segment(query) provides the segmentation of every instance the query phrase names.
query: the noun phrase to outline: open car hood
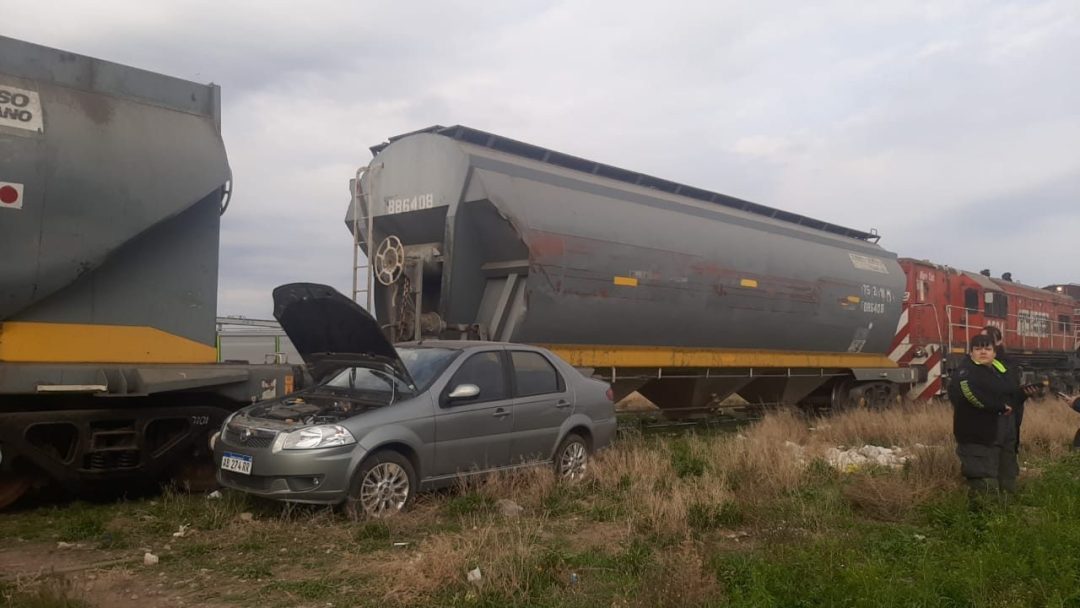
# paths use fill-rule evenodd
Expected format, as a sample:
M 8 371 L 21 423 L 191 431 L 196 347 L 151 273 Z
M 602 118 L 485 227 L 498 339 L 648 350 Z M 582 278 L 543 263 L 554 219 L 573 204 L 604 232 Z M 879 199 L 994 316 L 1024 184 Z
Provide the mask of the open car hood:
M 314 379 L 321 382 L 343 368 L 356 366 L 382 370 L 396 376 L 411 387 L 416 385 L 393 345 L 386 339 L 373 316 L 356 303 L 329 286 L 310 283 L 293 283 L 276 287 L 273 292 L 274 315 L 307 365 Z

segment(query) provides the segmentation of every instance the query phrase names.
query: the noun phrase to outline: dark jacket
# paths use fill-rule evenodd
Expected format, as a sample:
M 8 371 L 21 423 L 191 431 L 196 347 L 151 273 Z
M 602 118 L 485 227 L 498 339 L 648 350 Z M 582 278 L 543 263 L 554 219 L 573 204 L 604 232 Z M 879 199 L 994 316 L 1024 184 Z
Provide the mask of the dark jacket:
M 1010 383 L 1015 381 L 1008 376 L 1006 366 L 999 361 L 985 365 L 976 364 L 970 357 L 965 357 L 960 365 L 954 373 L 949 385 L 948 394 L 954 408 L 954 437 L 958 443 L 969 443 L 985 445 L 992 445 L 996 442 L 999 416 L 1006 411 L 1006 405 L 1012 405 L 1015 399 L 1016 386 Z
M 1011 388 L 1006 402 L 1013 408 L 1013 415 L 1015 418 L 1018 431 L 1022 423 L 1024 412 L 1024 406 L 1027 396 L 1023 391 L 1021 382 L 1022 372 L 1020 366 L 1016 364 L 1007 355 L 1002 352 L 997 355 L 997 359 L 1006 367 L 1005 375 L 1008 383 Z

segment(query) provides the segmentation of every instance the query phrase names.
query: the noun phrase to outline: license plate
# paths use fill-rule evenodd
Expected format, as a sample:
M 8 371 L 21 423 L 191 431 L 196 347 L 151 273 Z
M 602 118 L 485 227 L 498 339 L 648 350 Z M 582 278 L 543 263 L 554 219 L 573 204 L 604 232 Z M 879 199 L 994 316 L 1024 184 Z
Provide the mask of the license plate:
M 224 452 L 221 463 L 221 469 L 223 470 L 235 472 L 247 475 L 251 475 L 252 462 L 253 460 L 251 456 L 232 452 Z

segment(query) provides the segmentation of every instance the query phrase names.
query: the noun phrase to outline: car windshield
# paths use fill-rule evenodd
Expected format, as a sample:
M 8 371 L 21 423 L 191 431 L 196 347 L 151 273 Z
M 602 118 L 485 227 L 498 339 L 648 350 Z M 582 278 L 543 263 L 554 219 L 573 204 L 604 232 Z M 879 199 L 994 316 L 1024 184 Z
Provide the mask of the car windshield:
M 342 389 L 363 393 L 370 399 L 392 403 L 403 393 L 409 393 L 410 389 L 407 385 L 386 372 L 364 367 L 350 367 L 342 370 L 321 385 L 323 387 Z
M 398 347 L 397 352 L 415 383 L 418 392 L 425 391 L 434 380 L 461 352 L 460 350 L 434 347 Z
M 365 367 L 348 367 L 343 369 L 315 389 L 343 389 L 362 394 L 367 399 L 383 402 L 389 404 L 399 400 L 404 395 L 417 394 L 424 391 L 461 351 L 453 349 L 421 347 L 399 347 L 396 351 L 416 385 L 415 391 L 402 381 L 386 371 Z

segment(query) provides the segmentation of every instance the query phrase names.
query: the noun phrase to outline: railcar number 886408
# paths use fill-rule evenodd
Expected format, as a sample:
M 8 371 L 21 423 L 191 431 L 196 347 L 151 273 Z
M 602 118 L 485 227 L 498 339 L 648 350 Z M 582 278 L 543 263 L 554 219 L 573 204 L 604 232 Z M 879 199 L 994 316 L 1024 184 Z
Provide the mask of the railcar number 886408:
M 428 193 L 409 197 L 398 197 L 386 199 L 386 213 L 391 214 L 413 211 L 424 209 L 429 209 L 434 207 L 434 193 Z

